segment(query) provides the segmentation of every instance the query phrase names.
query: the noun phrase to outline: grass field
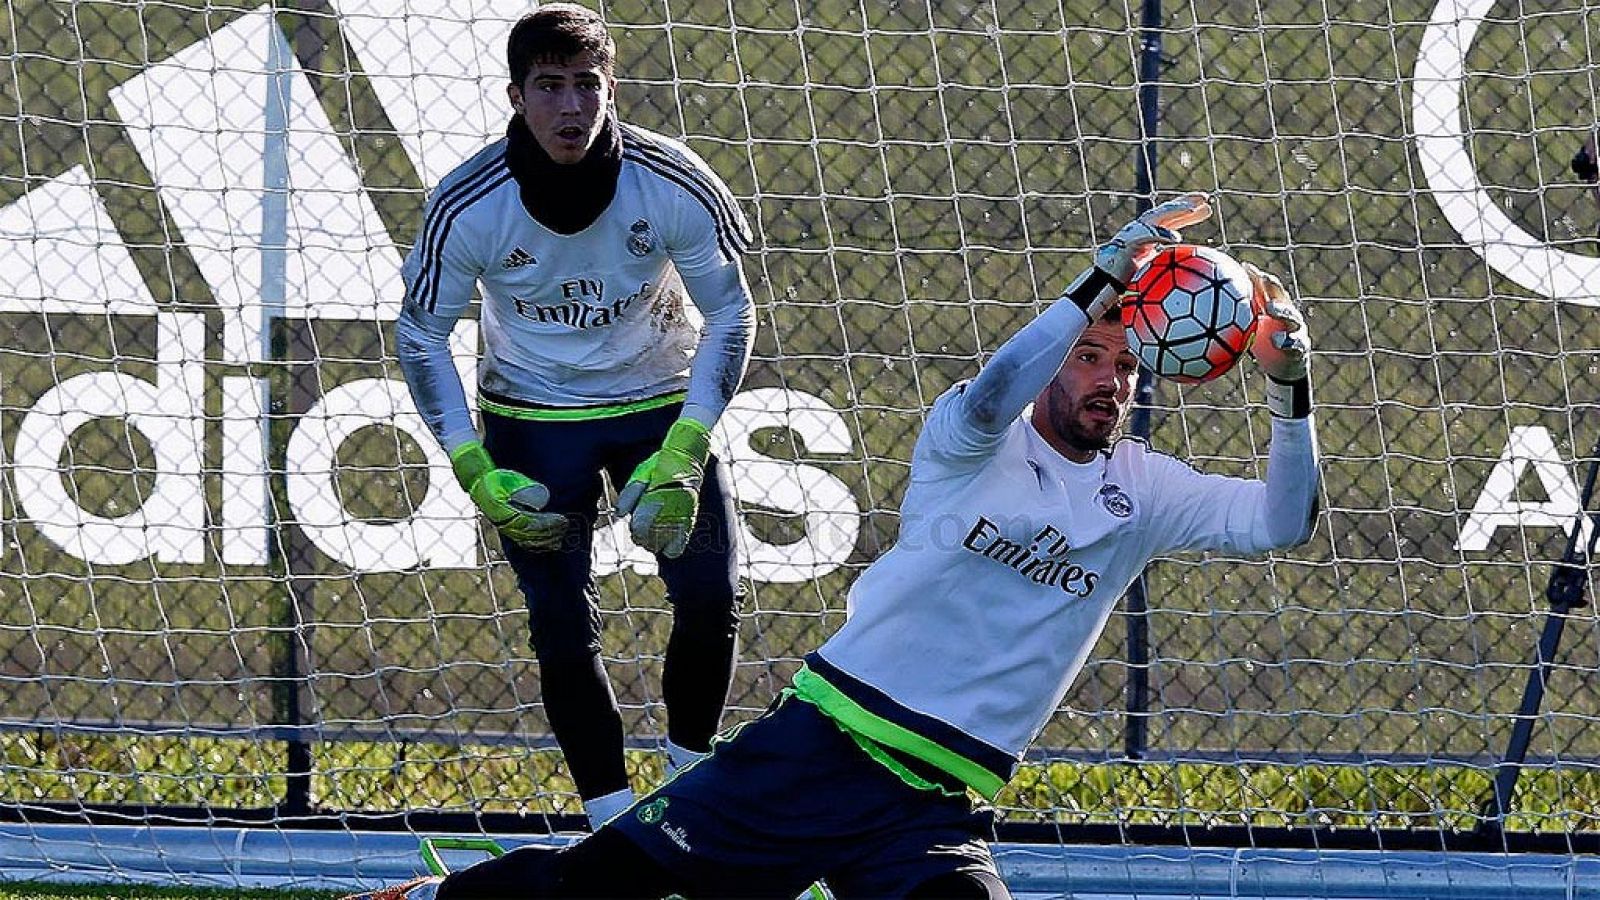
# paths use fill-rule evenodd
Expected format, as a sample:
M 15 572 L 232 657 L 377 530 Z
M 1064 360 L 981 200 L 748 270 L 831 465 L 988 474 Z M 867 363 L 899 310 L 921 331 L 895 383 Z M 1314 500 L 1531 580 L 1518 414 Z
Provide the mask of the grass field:
M 1263 762 L 1240 764 L 1195 762 L 1089 763 L 1061 762 L 1026 764 L 996 802 L 1009 821 L 1084 824 L 1422 829 L 1456 832 L 1472 830 L 1491 787 L 1491 773 L 1481 767 L 1421 761 L 1408 765 L 1318 765 Z M 276 743 L 186 739 L 105 739 L 62 744 L 3 741 L 7 793 L 0 801 L 23 805 L 47 801 L 113 805 L 254 808 L 272 805 L 286 790 L 282 767 L 270 754 L 284 750 Z M 581 806 L 559 757 L 552 751 L 531 752 L 508 748 L 345 742 L 319 747 L 312 795 L 323 808 L 386 812 L 422 809 L 472 814 L 481 811 L 581 815 Z M 1600 829 L 1600 776 L 1590 767 L 1532 767 L 1521 778 L 1508 830 L 1567 833 Z M 635 751 L 628 755 L 636 791 L 648 790 L 664 779 L 661 754 Z
M 1150 751 L 1198 761 L 1131 765 L 1065 761 L 1120 756 L 1127 722 L 1125 621 L 1116 616 L 1061 713 L 1039 740 L 1058 760 L 1028 767 L 1003 800 L 1009 817 L 1081 821 L 1304 821 L 1355 826 L 1470 827 L 1511 726 L 1542 617 L 1541 590 L 1565 539 L 1555 527 L 1502 528 L 1485 551 L 1458 549 L 1462 525 L 1516 427 L 1546 428 L 1565 460 L 1588 456 L 1600 387 L 1600 327 L 1588 308 L 1544 302 L 1496 273 L 1445 223 L 1418 174 L 1409 103 L 1429 1 L 1167 4 L 1157 184 L 1214 191 L 1220 215 L 1197 236 L 1285 275 L 1309 306 L 1325 470 L 1324 509 L 1312 544 L 1271 560 L 1171 559 L 1152 571 Z M 222 504 L 221 380 L 259 374 L 274 390 L 270 487 L 281 537 L 268 566 L 160 561 L 88 565 L 45 537 L 6 471 L 0 617 L 0 720 L 39 725 L 0 734 L 0 802 L 171 803 L 220 807 L 267 807 L 283 792 L 283 744 L 212 735 L 303 720 L 352 739 L 315 744 L 314 801 L 334 809 L 575 810 L 555 753 L 531 748 L 546 732 L 520 598 L 504 565 L 377 573 L 350 571 L 307 540 L 285 493 L 284 448 L 301 415 L 327 390 L 357 378 L 397 377 L 385 328 L 367 321 L 289 321 L 278 325 L 276 360 L 245 366 L 222 361 L 220 289 L 196 262 L 209 236 L 186 234 L 110 97 L 150 67 L 248 17 L 251 5 L 15 2 L 0 24 L 0 208 L 82 164 L 109 214 L 102 238 L 126 246 L 146 291 L 164 313 L 198 312 L 207 322 L 205 493 L 213 518 Z M 1056 292 L 1135 205 L 1135 13 L 1089 1 L 928 4 L 817 2 L 798 8 L 695 0 L 607 2 L 619 39 L 626 118 L 687 140 L 731 182 L 761 238 L 747 268 L 760 300 L 757 357 L 746 386 L 806 392 L 841 414 L 851 450 L 824 454 L 782 428 L 756 434 L 762 456 L 815 468 L 845 484 L 861 511 L 861 532 L 846 564 L 806 583 L 751 582 L 733 718 L 760 710 L 805 653 L 841 621 L 847 585 L 892 540 L 912 439 L 928 404 Z M 1583 129 L 1593 122 L 1600 19 L 1590 3 L 1497 3 L 1467 55 L 1465 122 L 1480 180 L 1519 227 L 1575 254 L 1591 257 L 1599 210 L 1564 171 Z M 390 240 L 409 246 L 427 187 L 373 81 L 395 61 L 366 55 L 332 2 L 279 3 L 277 20 Z M 111 371 L 152 378 L 160 342 L 152 317 L 43 314 L 0 311 L 0 450 L 9 466 L 30 410 L 50 389 L 80 374 Z M 1592 612 L 1572 616 L 1512 825 L 1558 831 L 1600 828 L 1600 699 L 1587 687 L 1600 647 Z M 1255 376 L 1244 370 L 1210 387 L 1158 391 L 1152 443 L 1216 471 L 1256 473 L 1266 444 Z M 668 615 L 654 580 L 624 571 L 601 579 L 609 667 L 635 735 L 660 734 L 659 671 Z M 140 507 L 164 466 L 143 434 L 106 416 L 77 429 L 60 461 L 76 504 L 106 518 Z M 427 478 L 410 438 L 374 428 L 339 449 L 341 496 L 352 517 L 401 518 Z M 775 545 L 804 539 L 807 520 L 752 500 L 744 509 L 750 531 Z M 161 738 L 70 735 L 49 723 L 159 724 Z M 1520 499 L 1546 502 L 1550 487 L 1528 471 Z M 653 782 L 660 762 L 637 754 L 638 782 Z M 444 67 L 469 73 L 494 62 L 461 59 Z M 1233 754 L 1262 763 L 1201 763 Z

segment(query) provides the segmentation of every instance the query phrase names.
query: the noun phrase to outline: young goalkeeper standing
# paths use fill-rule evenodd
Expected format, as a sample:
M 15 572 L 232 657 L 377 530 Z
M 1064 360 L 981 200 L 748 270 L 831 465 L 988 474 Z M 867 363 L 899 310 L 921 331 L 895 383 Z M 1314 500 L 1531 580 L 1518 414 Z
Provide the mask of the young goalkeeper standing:
M 934 403 L 915 449 L 898 540 L 851 588 L 847 623 L 814 653 L 770 711 L 714 745 L 713 752 L 590 837 L 561 851 L 526 847 L 450 875 L 379 892 L 389 898 L 456 900 L 520 897 L 793 897 L 819 876 L 838 897 L 1007 897 L 988 848 L 993 819 L 968 799 L 969 790 L 993 799 L 1057 707 L 1124 590 L 1154 555 L 1176 550 L 1220 549 L 1253 554 L 1299 544 L 1310 536 L 1319 481 L 1303 321 L 1278 280 L 1252 270 L 1260 310 L 1253 353 L 1267 377 L 1272 438 L 1265 481 L 1207 475 L 1136 440 L 1113 441 L 1130 406 L 1136 364 L 1112 305 L 1139 261 L 1211 212 L 1204 195 L 1190 195 L 1155 208 L 1120 231 L 1054 305 L 1008 340 L 974 379 L 949 390 Z
M 737 651 L 739 593 L 727 470 L 710 452 L 708 434 L 741 382 L 753 340 L 753 303 L 738 260 L 750 242 L 748 227 L 730 191 L 696 154 L 675 141 L 619 122 L 615 109 L 614 44 L 598 14 L 572 4 L 553 2 L 522 18 L 508 35 L 511 117 L 507 134 L 449 173 L 429 199 L 420 231 L 403 269 L 408 293 L 396 328 L 399 362 L 419 410 L 448 453 L 460 484 L 499 534 L 525 597 L 548 718 L 594 827 L 631 804 L 621 717 L 600 656 L 600 625 L 590 550 L 604 473 L 620 488 L 617 509 L 630 514 L 633 540 L 654 553 L 675 614 L 662 673 L 670 756 L 680 766 L 704 753 L 721 720 Z M 449 354 L 448 337 L 477 286 L 481 294 L 480 439 Z

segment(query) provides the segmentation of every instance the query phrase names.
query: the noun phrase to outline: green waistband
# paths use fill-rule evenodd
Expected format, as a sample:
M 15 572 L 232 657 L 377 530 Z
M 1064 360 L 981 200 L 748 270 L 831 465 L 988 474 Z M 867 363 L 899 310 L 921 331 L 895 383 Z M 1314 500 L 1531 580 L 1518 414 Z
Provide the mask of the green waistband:
M 937 782 L 931 781 L 918 774 L 890 754 L 884 745 L 842 725 L 835 720 L 836 724 L 870 757 L 891 771 L 910 787 L 921 790 L 935 791 L 947 796 L 966 796 L 965 791 L 954 791 Z
M 503 417 L 521 420 L 556 421 L 586 421 L 613 417 L 660 408 L 684 401 L 687 392 L 675 392 L 655 397 L 616 404 L 576 408 L 526 407 L 497 402 L 480 395 L 478 405 L 480 409 Z
M 872 741 L 905 753 L 954 776 L 992 801 L 1005 785 L 1005 780 L 981 765 L 944 747 L 921 735 L 868 711 L 805 665 L 795 674 L 793 683 L 796 696 L 811 703 L 848 730 Z

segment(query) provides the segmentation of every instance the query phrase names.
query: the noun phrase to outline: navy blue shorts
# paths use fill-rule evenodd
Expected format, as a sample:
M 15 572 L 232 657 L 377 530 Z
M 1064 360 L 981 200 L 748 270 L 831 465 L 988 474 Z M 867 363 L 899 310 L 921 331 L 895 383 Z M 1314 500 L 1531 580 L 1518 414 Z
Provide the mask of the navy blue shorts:
M 791 900 L 817 879 L 824 879 L 837 897 L 897 897 L 935 876 L 958 873 L 998 875 L 988 845 L 995 824 L 992 809 L 975 806 L 967 796 L 914 788 L 863 751 L 848 734 L 808 702 L 786 694 L 767 713 L 714 743 L 712 752 L 604 827 L 617 829 L 670 871 L 697 886 L 685 894 L 697 897 L 773 897 Z

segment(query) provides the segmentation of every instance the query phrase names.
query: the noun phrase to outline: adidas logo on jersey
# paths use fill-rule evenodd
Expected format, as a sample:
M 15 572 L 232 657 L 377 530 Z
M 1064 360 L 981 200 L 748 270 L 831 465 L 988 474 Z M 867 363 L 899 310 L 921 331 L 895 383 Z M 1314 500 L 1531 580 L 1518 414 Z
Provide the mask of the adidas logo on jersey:
M 538 263 L 536 258 L 520 247 L 516 247 L 504 258 L 501 264 L 502 268 L 507 270 L 519 268 Z

